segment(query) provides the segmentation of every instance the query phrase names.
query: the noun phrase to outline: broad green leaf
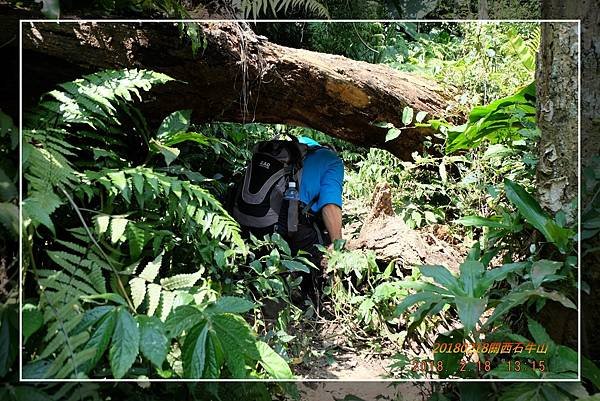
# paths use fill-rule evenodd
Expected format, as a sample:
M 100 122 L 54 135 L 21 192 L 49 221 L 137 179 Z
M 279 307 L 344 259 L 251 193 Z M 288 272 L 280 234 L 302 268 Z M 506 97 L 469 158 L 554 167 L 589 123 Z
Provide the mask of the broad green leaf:
M 231 314 L 221 314 L 211 317 L 212 326 L 223 347 L 226 352 L 225 358 L 227 366 L 233 378 L 246 378 L 246 359 L 257 361 L 261 358 L 256 345 L 256 339 L 250 327 L 240 316 Z
M 166 165 L 169 166 L 180 154 L 180 149 L 163 145 L 163 144 L 157 142 L 153 142 L 153 144 L 163 156 L 165 160 Z
M 207 341 L 206 349 L 207 351 L 206 362 L 203 376 L 206 378 L 219 378 L 221 374 L 222 367 L 224 363 L 225 359 L 225 351 L 222 346 L 220 341 L 214 330 L 209 330 Z
M 114 311 L 106 314 L 100 319 L 100 322 L 92 333 L 91 337 L 86 344 L 86 348 L 95 348 L 95 353 L 93 358 L 87 363 L 86 362 L 84 371 L 88 372 L 93 369 L 103 356 L 109 344 L 115 328 L 118 312 Z
M 186 131 L 189 127 L 191 118 L 191 114 L 192 110 L 184 110 L 176 111 L 172 113 L 164 119 L 157 131 L 157 137 L 161 138 L 169 134 L 174 134 Z
M 488 227 L 514 231 L 521 228 L 520 226 L 515 226 L 504 222 L 498 218 L 486 218 L 478 216 L 465 216 L 454 221 L 457 223 L 465 226 L 484 227 Z
M 413 119 L 414 114 L 414 110 L 409 106 L 405 106 L 403 110 L 402 115 L 402 121 L 405 126 L 411 124 Z
M 582 368 L 582 376 L 589 380 L 595 386 L 596 390 L 600 390 L 600 368 L 589 359 L 581 354 L 582 362 L 581 364 Z
M 310 273 L 309 267 L 299 262 L 290 260 L 282 260 L 281 262 L 282 264 L 288 271 L 293 272 L 300 271 L 306 273 Z
M 510 148 L 502 144 L 493 144 L 488 147 L 483 156 L 483 159 L 489 159 L 493 157 L 503 157 L 517 153 L 513 148 Z
M 588 392 L 581 382 L 565 382 L 561 383 L 556 381 L 556 386 L 566 393 L 576 397 L 578 401 L 589 396 Z M 600 399 L 600 394 L 598 394 L 598 395 Z
M 374 122 L 370 124 L 372 125 L 381 128 L 385 128 L 390 129 L 388 128 L 393 128 L 394 126 L 392 123 L 388 122 Z
M 182 360 L 185 378 L 202 378 L 206 363 L 206 345 L 209 327 L 206 321 L 203 321 L 193 327 L 187 335 L 182 350 Z
M 485 271 L 482 279 L 480 280 L 475 293 L 477 296 L 481 296 L 486 293 L 495 282 L 501 280 L 505 279 L 508 274 L 522 271 L 529 264 L 526 262 L 518 262 L 516 263 L 506 264 L 502 266 Z
M 579 355 L 576 351 L 566 346 L 557 346 L 550 340 L 543 342 L 548 345 L 548 353 L 555 354 L 548 363 L 548 369 L 550 372 L 561 373 L 568 373 L 572 372 L 577 373 L 579 369 Z
M 75 328 L 72 333 L 74 334 L 78 334 L 85 330 L 89 327 L 95 324 L 103 317 L 108 313 L 115 309 L 115 307 L 111 305 L 102 305 L 104 306 L 99 306 L 89 309 L 85 312 L 83 317 Z
M 548 401 L 540 394 L 542 384 L 534 383 L 514 383 L 503 390 L 499 396 L 498 401 Z M 538 378 L 533 371 L 526 371 L 522 369 L 520 372 L 505 372 L 511 375 L 518 373 L 520 378 Z
M 535 288 L 539 287 L 547 276 L 552 275 L 558 270 L 562 267 L 563 263 L 555 261 L 547 260 L 534 261 L 531 270 L 531 278 Z
M 287 242 L 282 238 L 280 234 L 276 233 L 274 233 L 271 237 L 271 241 L 275 243 L 286 255 L 291 256 L 291 251 L 289 246 Z
M 143 194 L 144 190 L 144 179 L 143 175 L 138 172 L 131 173 L 134 186 L 134 187 L 139 194 Z
M 22 333 L 25 343 L 29 337 L 40 329 L 44 323 L 43 314 L 36 306 L 28 303 L 23 305 L 22 312 Z
M 435 282 L 443 286 L 452 292 L 459 295 L 466 295 L 459 284 L 457 279 L 448 269 L 443 266 L 439 265 L 427 265 L 419 267 L 420 273 L 424 276 L 433 278 Z
M 401 135 L 402 131 L 400 129 L 396 128 L 390 128 L 387 132 L 385 139 L 385 142 L 388 142 L 393 140 L 397 138 Z
M 543 326 L 541 324 L 530 318 L 528 318 L 528 328 L 536 344 L 548 344 L 553 342 Z
M 570 239 L 573 234 L 571 231 L 560 226 L 544 212 L 539 204 L 524 188 L 508 179 L 504 179 L 504 183 L 506 195 L 510 202 L 514 204 L 526 220 L 533 226 L 542 233 L 547 240 L 554 243 L 562 254 L 568 252 Z
M 231 313 L 242 314 L 255 308 L 255 304 L 247 299 L 229 296 L 224 296 L 219 298 L 215 303 L 209 306 L 205 310 L 205 312 L 214 314 L 219 313 Z
M 570 401 L 571 397 L 561 391 L 555 386 L 552 384 L 548 385 L 547 383 L 546 385 L 542 385 L 541 390 L 542 395 L 543 393 L 544 400 L 559 401 Z M 573 377 L 576 378 L 576 375 Z
M 417 303 L 422 302 L 433 302 L 440 298 L 437 294 L 429 292 L 418 292 L 418 293 L 410 295 L 403 299 L 403 300 L 396 308 L 394 312 L 394 316 L 398 316 L 404 313 L 406 309 Z
M 460 280 L 463 284 L 464 290 L 468 296 L 473 297 L 476 291 L 476 288 L 484 272 L 484 267 L 482 263 L 478 261 L 465 261 L 459 266 L 460 272 Z
M 180 336 L 183 332 L 188 330 L 192 327 L 200 322 L 203 318 L 203 313 L 197 308 L 190 305 L 184 305 L 176 308 L 169 316 L 165 322 L 165 330 L 170 338 L 174 338 Z
M 515 94 L 495 101 L 487 105 L 474 107 L 469 116 L 468 123 L 461 126 L 447 126 L 448 137 L 446 143 L 446 154 L 451 153 L 460 149 L 468 149 L 478 146 L 488 137 L 495 139 L 502 138 L 520 138 L 519 129 L 529 122 L 534 124 L 536 111 L 535 104 L 535 82 L 534 82 L 521 89 Z
M 481 315 L 485 310 L 487 305 L 487 298 L 481 299 L 472 297 L 456 296 L 455 301 L 460 319 L 466 330 L 473 331 L 477 322 L 478 322 Z
M 116 312 L 116 323 L 109 353 L 109 358 L 111 370 L 114 378 L 119 379 L 125 376 L 133 364 L 139 351 L 139 342 L 140 338 L 139 331 L 136 322 L 129 312 L 125 308 L 121 307 Z
M 416 122 L 421 123 L 425 118 L 427 114 L 427 112 L 423 111 L 419 111 L 416 115 L 416 119 L 415 117 Z
M 554 291 L 550 292 L 544 291 L 541 287 L 534 290 L 532 289 L 524 290 L 520 289 L 516 290 L 503 297 L 500 303 L 495 308 L 492 314 L 485 323 L 485 327 L 489 325 L 501 316 L 508 312 L 513 308 L 526 302 L 533 297 L 547 298 L 561 303 L 565 307 L 573 309 L 577 309 L 574 303 L 565 296 L 564 295 Z
M 515 28 L 511 28 L 508 33 L 509 42 L 522 63 L 529 71 L 534 72 L 535 68 L 536 54 L 530 49 L 522 38 L 517 32 Z
M 294 377 L 288 365 L 283 358 L 265 343 L 259 340 L 256 344 L 260 358 L 261 364 L 270 377 L 274 379 L 290 379 Z
M 167 355 L 170 344 L 165 332 L 165 326 L 158 318 L 141 315 L 136 316 L 140 329 L 140 352 L 158 368 L 160 369 Z
M 210 145 L 210 140 L 206 136 L 200 133 L 190 132 L 185 132 L 179 133 L 173 135 L 169 135 L 168 139 L 164 141 L 164 145 L 170 146 L 187 141 L 195 142 L 201 145 Z
M 432 293 L 436 295 L 441 295 L 454 296 L 451 292 L 446 289 L 433 284 L 427 282 L 417 281 L 402 281 L 397 283 L 400 288 L 407 289 L 413 289 L 419 291 L 427 292 Z

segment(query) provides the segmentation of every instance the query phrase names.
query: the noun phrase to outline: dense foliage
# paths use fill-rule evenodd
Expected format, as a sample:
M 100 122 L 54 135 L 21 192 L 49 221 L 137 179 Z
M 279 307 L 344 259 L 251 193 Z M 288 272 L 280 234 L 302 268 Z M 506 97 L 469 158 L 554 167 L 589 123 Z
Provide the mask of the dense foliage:
M 538 316 L 550 302 L 561 304 L 561 310 L 576 310 L 577 273 L 576 226 L 562 215 L 550 216 L 535 200 L 536 141 L 540 135 L 535 123 L 534 57 L 540 32 L 536 24 L 389 24 L 371 23 L 352 26 L 308 25 L 307 47 L 429 75 L 441 81 L 451 81 L 459 88 L 455 101 L 468 115 L 468 122 L 458 127 L 449 119 L 433 121 L 404 110 L 411 122 L 435 127 L 443 144 L 432 140 L 426 152 L 405 163 L 378 149 L 361 149 L 309 129 L 276 125 L 215 123 L 196 127 L 189 110 L 174 111 L 157 127 L 150 127 L 138 107 L 144 91 L 168 83 L 171 77 L 145 70 L 102 71 L 62 85 L 42 98 L 38 107 L 27 115 L 23 137 L 24 202 L 23 375 L 29 378 L 218 378 L 291 378 L 296 365 L 308 364 L 326 352 L 310 349 L 313 323 L 321 311 L 308 301 L 302 306 L 292 298 L 303 273 L 315 268 L 304 256 L 292 256 L 288 245 L 278 236 L 243 241 L 237 225 L 222 206 L 227 190 L 244 166 L 254 142 L 283 131 L 335 144 L 346 164 L 344 220 L 349 225 L 360 224 L 366 213 L 364 206 L 379 183 L 392 187 L 394 209 L 413 230 L 444 226 L 449 241 L 468 249 L 458 271 L 442 266 L 408 266 L 397 260 L 381 266 L 373 252 L 347 251 L 340 242 L 328 254 L 328 279 L 322 300 L 333 320 L 353 334 L 352 343 L 379 353 L 388 347 L 395 352 L 389 375 L 398 378 L 576 378 L 578 358 L 571 341 L 554 340 Z M 432 393 L 432 399 L 450 399 L 477 392 L 499 400 L 530 398 L 542 400 L 584 398 L 588 392 L 581 384 L 526 383 L 513 386 L 458 387 L 459 394 Z M 1 170 L 0 226 L 10 235 L 15 235 L 16 162 L 7 159 Z M 39 393 L 40 398 L 100 399 L 95 385 L 4 389 L 13 398 L 23 400 L 27 391 Z M 548 345 L 543 358 L 533 352 L 518 354 L 471 352 L 462 348 L 463 343 L 508 341 Z M 1 312 L 3 345 L 16 338 L 16 291 L 12 291 Z M 224 387 L 197 386 L 185 394 L 200 398 L 216 395 L 228 400 L 233 395 Z M 265 386 L 240 384 L 248 399 L 270 399 Z M 584 360 L 584 375 L 598 387 L 600 374 L 592 362 Z M 0 135 L 15 137 L 16 131 L 7 117 L 1 116 Z M 0 377 L 8 374 L 17 350 L 0 360 Z M 278 33 L 280 40 L 294 40 L 296 29 Z M 455 352 L 435 352 L 435 344 L 448 343 Z M 418 355 L 407 352 L 411 340 L 422 346 Z M 598 228 L 588 224 L 583 235 L 596 235 Z M 425 361 L 427 369 L 413 369 L 415 361 Z M 293 386 L 270 390 L 294 394 Z M 590 169 L 590 193 L 597 194 Z M 274 305 L 279 312 L 274 319 L 268 312 Z M 122 386 L 124 396 L 137 390 Z

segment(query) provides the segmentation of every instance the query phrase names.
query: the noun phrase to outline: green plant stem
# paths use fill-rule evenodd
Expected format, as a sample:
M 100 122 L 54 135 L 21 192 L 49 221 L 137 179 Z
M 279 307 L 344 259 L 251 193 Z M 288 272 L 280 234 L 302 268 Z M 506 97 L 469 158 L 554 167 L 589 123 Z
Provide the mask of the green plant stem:
M 79 208 L 74 201 L 70 195 L 61 187 L 61 191 L 67 198 L 77 214 L 84 228 L 90 239 L 101 253 L 111 268 L 118 284 L 119 290 L 128 303 L 129 308 L 133 311 L 135 311 L 135 308 L 127 293 L 127 292 L 119 276 L 119 273 L 112 263 L 110 259 L 95 239 L 83 217 Z

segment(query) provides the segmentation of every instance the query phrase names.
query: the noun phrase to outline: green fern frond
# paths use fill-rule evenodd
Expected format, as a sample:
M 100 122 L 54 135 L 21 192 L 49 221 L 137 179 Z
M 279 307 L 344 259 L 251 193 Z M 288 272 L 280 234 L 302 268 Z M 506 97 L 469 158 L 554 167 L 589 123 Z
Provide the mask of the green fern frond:
M 188 274 L 181 274 L 166 278 L 161 279 L 160 283 L 163 288 L 167 290 L 174 290 L 178 289 L 191 287 L 195 285 L 197 281 L 201 279 L 204 273 L 204 269 L 200 269 L 200 270 L 194 273 Z
M 96 351 L 87 344 L 90 337 L 90 324 L 83 324 L 84 314 L 84 308 L 81 302 L 81 297 L 98 295 L 106 292 L 106 282 L 102 267 L 89 257 L 92 253 L 89 248 L 80 244 L 67 241 L 57 241 L 67 250 L 48 250 L 48 263 L 52 268 L 45 269 L 36 269 L 37 281 L 40 288 L 40 302 L 44 312 L 44 321 L 47 327 L 47 333 L 43 339 L 43 346 L 38 355 L 38 360 L 46 360 L 50 362 L 44 377 L 51 378 L 64 378 L 83 373 L 88 368 L 84 365 Z
M 149 91 L 153 85 L 163 84 L 174 79 L 164 74 L 152 71 L 132 69 L 116 71 L 109 70 L 85 76 L 81 79 L 59 85 L 64 90 L 54 90 L 47 94 L 53 99 L 42 102 L 40 106 L 57 115 L 59 124 L 86 124 L 95 129 L 109 130 L 109 127 L 119 126 L 120 122 L 117 118 L 117 108 L 124 102 L 130 102 L 134 100 L 132 95 L 141 100 L 140 90 Z
M 233 6 L 241 11 L 245 19 L 251 17 L 256 20 L 261 14 L 264 15 L 270 10 L 274 16 L 283 11 L 283 15 L 287 14 L 290 8 L 295 9 L 303 9 L 317 16 L 325 18 L 329 18 L 329 13 L 325 5 L 316 0 L 239 0 L 233 2 Z
M 163 254 L 161 253 L 156 259 L 148 263 L 139 274 L 130 279 L 129 285 L 134 305 L 137 310 L 147 298 L 147 315 L 152 316 L 158 314 L 163 322 L 167 318 L 173 307 L 177 294 L 176 290 L 193 287 L 204 275 L 204 268 L 201 268 L 196 272 L 189 274 L 180 274 L 158 280 L 160 284 L 154 283 L 158 276 L 162 262 Z
M 210 240 L 216 240 L 230 245 L 237 251 L 242 253 L 246 252 L 246 246 L 242 238 L 239 225 L 228 213 L 217 199 L 207 190 L 199 186 L 145 167 L 137 167 L 123 170 L 106 169 L 99 172 L 86 172 L 86 179 L 93 183 L 101 183 L 110 197 L 115 200 L 121 197 L 127 205 L 131 200 L 132 193 L 142 194 L 144 201 L 137 200 L 140 207 L 148 207 L 148 202 L 152 202 L 155 208 L 159 205 L 161 210 L 167 210 L 167 216 L 161 216 L 160 220 L 155 222 L 155 226 L 168 228 L 179 227 L 185 237 L 205 237 Z M 131 240 L 132 234 L 121 236 L 125 233 L 125 229 L 122 225 L 116 236 L 111 239 L 115 243 L 125 240 Z M 133 244 L 137 249 L 137 255 L 141 252 L 139 245 Z M 144 238 L 145 243 L 150 238 Z
M 508 33 L 509 42 L 512 50 L 519 58 L 524 67 L 533 72 L 535 70 L 536 58 L 540 43 L 541 36 L 540 35 L 540 29 L 538 26 L 533 32 L 530 38 L 524 38 L 519 35 L 515 29 L 511 29 Z
M 145 298 L 146 294 L 146 282 L 143 278 L 139 277 L 135 277 L 129 281 L 130 288 L 131 292 L 131 296 L 134 306 L 137 309 L 141 305 Z
M 148 285 L 147 291 L 148 297 L 148 306 L 147 313 L 150 317 L 154 315 L 159 305 L 162 291 L 162 287 L 158 284 L 153 283 Z

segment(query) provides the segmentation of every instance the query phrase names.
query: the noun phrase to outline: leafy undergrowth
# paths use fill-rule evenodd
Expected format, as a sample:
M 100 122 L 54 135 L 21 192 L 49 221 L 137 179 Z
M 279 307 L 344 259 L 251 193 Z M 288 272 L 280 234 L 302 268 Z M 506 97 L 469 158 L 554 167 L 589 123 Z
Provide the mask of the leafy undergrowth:
M 410 30 L 411 25 L 401 24 L 386 32 L 380 62 L 444 79 L 458 73 L 465 92 L 455 100 L 470 116 L 462 127 L 405 109 L 405 125 L 433 127 L 436 136 L 410 161 L 400 161 L 381 149 L 361 149 L 306 128 L 256 124 L 192 124 L 190 110 L 174 111 L 153 128 L 138 108 L 143 93 L 158 85 L 167 85 L 171 78 L 148 70 L 103 71 L 63 85 L 43 97 L 39 105 L 26 116 L 23 135 L 24 202 L 23 377 L 57 379 L 235 378 L 286 379 L 294 377 L 356 379 L 386 378 L 569 379 L 577 377 L 576 345 L 568 330 L 576 312 L 578 263 L 572 206 L 551 216 L 535 201 L 535 146 L 540 134 L 535 123 L 535 91 L 531 61 L 537 27 L 519 26 L 530 38 L 502 27 L 468 25 L 459 36 L 434 28 L 427 35 Z M 390 214 L 403 225 L 401 242 L 425 237 L 424 244 L 460 255 L 456 263 L 428 261 L 425 248 L 414 247 L 411 255 L 399 254 L 385 260 L 373 249 L 346 249 L 340 241 L 327 254 L 326 279 L 316 306 L 297 294 L 307 274 L 318 270 L 304 254 L 292 255 L 289 246 L 279 235 L 246 239 L 225 208 L 227 193 L 248 160 L 254 142 L 283 133 L 300 134 L 335 144 L 346 165 L 344 222 L 346 239 L 358 238 L 369 210 L 365 207 L 382 182 L 390 188 Z M 484 387 L 496 399 L 511 400 L 521 393 L 541 399 L 573 399 L 588 394 L 583 386 L 528 383 L 516 388 Z M 16 338 L 16 291 L 12 291 L 0 314 L 3 337 Z M 14 196 L 2 196 L 2 229 L 14 235 Z M 584 358 L 584 378 L 597 387 L 600 383 L 597 367 Z M 17 351 L 0 360 L 0 376 L 8 373 Z M 194 396 L 213 395 L 223 390 L 197 387 Z M 465 50 L 458 44 L 472 42 L 483 36 L 478 46 Z M 595 236 L 599 229 L 591 224 L 583 235 Z M 248 388 L 264 398 L 268 387 Z M 567 324 L 549 324 L 549 313 Z M 511 62 L 518 73 L 497 72 L 508 68 Z M 484 83 L 477 80 L 476 71 L 487 74 Z M 294 394 L 293 388 L 282 386 L 278 392 Z M 390 139 L 403 127 L 390 127 Z M 442 399 L 446 396 L 432 391 L 428 395 Z M 94 399 L 94 388 L 82 387 Z

